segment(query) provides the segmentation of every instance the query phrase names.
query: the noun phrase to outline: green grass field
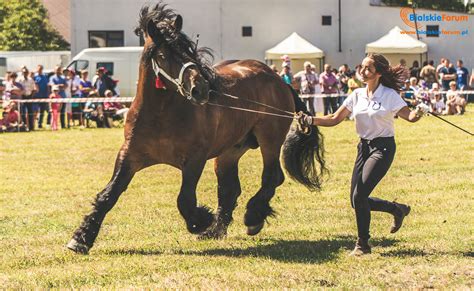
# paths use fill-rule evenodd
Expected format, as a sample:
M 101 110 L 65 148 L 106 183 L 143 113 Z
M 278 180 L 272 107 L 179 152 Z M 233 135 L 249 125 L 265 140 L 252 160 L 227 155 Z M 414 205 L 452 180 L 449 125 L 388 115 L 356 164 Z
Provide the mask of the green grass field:
M 391 169 L 372 195 L 409 204 L 413 209 L 401 230 L 395 236 L 389 233 L 392 217 L 386 214 L 373 213 L 371 226 L 373 254 L 358 258 L 347 256 L 354 244 L 356 230 L 354 213 L 350 206 L 348 190 L 357 141 L 353 122 L 347 121 L 334 128 L 322 129 L 326 139 L 327 159 L 331 172 L 321 192 L 312 193 L 289 179 L 278 189 L 272 205 L 278 213 L 257 237 L 247 237 L 242 220 L 246 203 L 259 187 L 262 164 L 258 149 L 248 152 L 241 161 L 240 172 L 243 191 L 227 238 L 220 241 L 199 241 L 187 231 L 175 205 L 181 179 L 179 170 L 163 165 L 155 166 L 139 172 L 106 219 L 95 245 L 88 256 L 74 254 L 63 247 L 90 208 L 93 198 L 107 183 L 111 175 L 115 157 L 123 138 L 123 129 L 74 129 L 55 132 L 0 134 L 0 284 L 1 288 L 84 288 L 101 287 L 110 288 L 151 287 L 220 289 L 263 288 L 309 288 L 320 287 L 343 288 L 363 287 L 382 288 L 474 288 L 474 138 L 432 117 L 427 117 L 415 124 L 396 120 L 397 153 Z M 215 208 L 217 201 L 213 163 L 209 160 L 199 185 L 199 202 Z M 466 115 L 447 117 L 451 121 L 474 132 L 474 109 L 471 105 Z

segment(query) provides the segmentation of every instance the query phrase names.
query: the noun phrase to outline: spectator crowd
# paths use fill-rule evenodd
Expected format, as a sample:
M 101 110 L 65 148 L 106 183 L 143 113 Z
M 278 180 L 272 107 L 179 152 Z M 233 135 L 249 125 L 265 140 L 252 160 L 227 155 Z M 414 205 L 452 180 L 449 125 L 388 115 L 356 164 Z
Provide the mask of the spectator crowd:
M 425 61 L 420 68 L 418 61 L 414 61 L 412 67 L 408 68 L 405 60 L 401 59 L 398 65 L 405 69 L 406 82 L 400 93 L 408 105 L 415 106 L 422 102 L 430 106 L 431 112 L 444 115 L 463 114 L 466 109 L 469 95 L 461 92 L 468 90 L 474 90 L 474 76 L 469 77 L 469 72 L 463 65 L 462 60 L 458 60 L 456 66 L 446 58 L 442 58 L 436 68 L 433 60 Z M 283 81 L 294 88 L 305 102 L 309 111 L 313 116 L 317 113 L 329 114 L 335 112 L 342 104 L 346 96 L 356 89 L 365 86 L 358 78 L 359 64 L 352 71 L 346 63 L 336 69 L 329 64 L 325 64 L 322 72 L 318 75 L 315 65 L 308 62 L 304 62 L 303 70 L 293 74 L 291 70 L 291 59 L 285 55 L 282 59 L 282 67 L 280 72 L 275 65 L 271 65 L 272 70 L 279 74 Z M 331 96 L 320 94 L 334 94 Z
M 96 123 L 96 127 L 113 127 L 113 120 L 125 120 L 128 109 L 124 104 L 114 101 L 112 97 L 118 97 L 120 93 L 117 86 L 118 81 L 112 79 L 107 73 L 105 68 L 99 67 L 90 81 L 87 69 L 77 72 L 70 68 L 64 70 L 59 66 L 55 67 L 54 72 L 46 75 L 42 65 L 38 65 L 35 72 L 30 72 L 28 68 L 24 66 L 20 68 L 20 73 L 14 72 L 7 72 L 4 79 L 0 84 L 0 93 L 2 97 L 2 115 L 0 119 L 0 132 L 33 131 L 37 128 L 47 127 L 53 130 L 75 127 L 77 121 L 79 127 L 89 127 L 91 121 Z M 88 98 L 90 97 L 100 97 L 111 98 L 110 102 L 93 102 L 93 100 L 85 102 L 61 102 L 61 98 Z M 27 99 L 49 99 L 50 102 L 19 102 Z
M 90 121 L 95 122 L 97 127 L 112 127 L 114 120 L 125 120 L 128 109 L 123 103 L 113 101 L 113 97 L 119 96 L 118 81 L 112 79 L 104 67 L 99 67 L 90 81 L 87 69 L 77 72 L 69 68 L 64 70 L 58 65 L 51 74 L 45 74 L 42 65 L 38 65 L 36 72 L 31 72 L 24 66 L 18 72 L 7 72 L 5 78 L 0 84 L 0 93 L 2 97 L 2 115 L 0 119 L 0 132 L 29 131 L 45 127 L 55 130 L 74 127 L 77 120 L 79 127 L 90 127 Z M 457 61 L 456 66 L 446 58 L 442 58 L 436 67 L 433 60 L 426 61 L 420 66 L 418 61 L 414 61 L 411 67 L 407 67 L 406 61 L 402 59 L 398 65 L 405 69 L 406 81 L 401 93 L 408 105 L 415 106 L 421 102 L 430 106 L 432 112 L 445 115 L 464 114 L 469 95 L 461 92 L 474 88 L 474 76 L 469 76 L 469 72 L 463 65 L 462 59 Z M 333 113 L 341 106 L 346 96 L 356 89 L 364 86 L 358 77 L 359 64 L 352 71 L 346 63 L 336 69 L 329 64 L 324 64 L 323 71 L 318 73 L 315 65 L 305 61 L 302 70 L 294 74 L 291 70 L 291 59 L 285 55 L 282 59 L 282 66 L 280 72 L 274 64 L 270 66 L 282 79 L 286 83 L 292 86 L 300 95 L 312 115 L 319 113 L 326 115 Z M 93 100 L 85 102 L 59 102 L 63 98 L 83 98 L 87 97 L 102 97 L 111 98 L 110 102 L 94 102 Z M 49 99 L 50 102 L 33 102 L 21 103 L 17 100 Z

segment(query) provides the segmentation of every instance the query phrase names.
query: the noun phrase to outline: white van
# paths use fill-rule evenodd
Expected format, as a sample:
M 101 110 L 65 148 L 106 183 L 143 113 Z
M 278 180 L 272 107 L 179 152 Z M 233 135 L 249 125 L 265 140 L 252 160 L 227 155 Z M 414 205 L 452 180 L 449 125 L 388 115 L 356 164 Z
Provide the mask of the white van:
M 0 51 L 0 76 L 3 77 L 7 71 L 20 72 L 22 66 L 26 66 L 30 71 L 36 71 L 37 67 L 39 64 L 43 65 L 45 71 L 52 71 L 57 64 L 63 66 L 69 63 L 71 58 L 71 53 L 68 51 Z
M 110 47 L 106 48 L 91 48 L 85 49 L 76 55 L 68 66 L 76 71 L 80 71 L 86 69 L 89 73 L 89 79 L 92 81 L 98 67 L 104 67 L 114 80 L 118 80 L 117 86 L 120 92 L 120 96 L 125 97 L 134 97 L 136 93 L 136 86 L 138 79 L 138 73 L 140 57 L 144 47 Z

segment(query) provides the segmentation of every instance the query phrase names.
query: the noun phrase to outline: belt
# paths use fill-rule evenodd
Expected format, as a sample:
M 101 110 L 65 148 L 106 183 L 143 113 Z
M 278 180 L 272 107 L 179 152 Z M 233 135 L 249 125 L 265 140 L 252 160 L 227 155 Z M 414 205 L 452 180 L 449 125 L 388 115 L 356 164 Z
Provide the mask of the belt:
M 382 142 L 393 141 L 394 139 L 393 135 L 392 137 L 378 137 L 371 140 L 360 138 L 362 139 L 360 139 L 362 143 L 370 145 L 372 143 Z

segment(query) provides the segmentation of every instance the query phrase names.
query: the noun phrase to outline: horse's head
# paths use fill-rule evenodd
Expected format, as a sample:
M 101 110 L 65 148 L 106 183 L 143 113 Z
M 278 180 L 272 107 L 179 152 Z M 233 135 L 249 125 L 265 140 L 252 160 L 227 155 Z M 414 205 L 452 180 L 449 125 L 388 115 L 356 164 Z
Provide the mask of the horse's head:
M 213 72 L 211 68 L 202 61 L 206 60 L 201 56 L 205 53 L 210 53 L 205 49 L 203 50 L 197 49 L 196 44 L 189 39 L 182 31 L 183 19 L 180 15 L 175 15 L 172 9 L 166 9 L 166 5 L 160 3 L 152 9 L 146 7 L 142 9 L 139 29 L 145 38 L 144 51 L 144 61 L 148 63 L 153 68 L 153 72 L 160 81 L 164 83 L 166 90 L 176 90 L 179 94 L 188 99 L 194 104 L 204 104 L 208 102 L 209 98 L 209 82 L 213 77 Z

